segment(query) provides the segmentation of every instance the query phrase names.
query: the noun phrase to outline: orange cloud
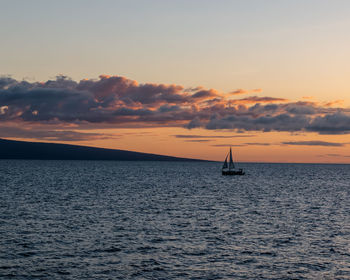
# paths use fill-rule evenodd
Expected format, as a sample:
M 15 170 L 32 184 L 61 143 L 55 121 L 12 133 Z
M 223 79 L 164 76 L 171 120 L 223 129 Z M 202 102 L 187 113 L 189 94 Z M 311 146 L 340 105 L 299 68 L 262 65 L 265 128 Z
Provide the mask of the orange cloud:
M 341 106 L 343 105 L 345 101 L 343 100 L 333 100 L 335 101 L 325 102 L 324 101 L 323 106 L 328 107 L 337 106 Z
M 264 103 L 268 103 L 283 102 L 287 102 L 288 100 L 289 99 L 279 98 L 270 97 L 264 96 L 266 97 L 251 96 L 253 97 L 242 98 L 244 99 L 238 99 L 232 100 L 232 103 L 241 104 L 249 104 Z
M 262 92 L 262 89 L 258 88 L 258 89 L 247 90 L 243 89 L 238 89 L 231 92 L 229 93 L 232 95 L 238 95 L 245 94 L 254 93 L 258 93 Z

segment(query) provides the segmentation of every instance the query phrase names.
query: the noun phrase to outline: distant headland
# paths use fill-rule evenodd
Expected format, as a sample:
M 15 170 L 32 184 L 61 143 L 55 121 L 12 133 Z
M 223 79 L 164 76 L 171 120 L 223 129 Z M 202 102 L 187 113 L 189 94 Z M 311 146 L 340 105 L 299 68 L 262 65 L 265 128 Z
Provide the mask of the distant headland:
M 35 142 L 17 141 L 4 139 L 0 139 L 0 159 L 27 159 L 50 160 L 108 160 L 131 161 L 204 161 L 204 160 L 167 156 L 154 154 L 144 153 L 122 150 L 99 148 L 85 146 L 51 143 Z

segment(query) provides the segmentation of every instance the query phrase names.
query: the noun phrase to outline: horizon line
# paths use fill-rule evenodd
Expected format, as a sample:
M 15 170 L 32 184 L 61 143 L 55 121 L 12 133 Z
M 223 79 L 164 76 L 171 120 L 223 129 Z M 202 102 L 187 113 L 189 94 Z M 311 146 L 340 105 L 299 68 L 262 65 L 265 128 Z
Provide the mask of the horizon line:
M 114 151 L 121 151 L 132 152 L 136 153 L 152 155 L 168 157 L 173 157 L 175 162 L 175 159 L 180 159 L 197 161 L 210 162 L 215 162 L 220 163 L 224 160 L 212 160 L 197 158 L 192 158 L 179 156 L 175 156 L 162 154 L 158 154 L 147 152 L 139 152 L 139 151 L 111 148 L 98 147 L 94 146 L 83 145 L 69 144 L 58 142 L 52 142 L 30 141 L 17 140 L 6 138 L 0 137 L 0 140 L 19 142 L 28 143 L 36 143 L 47 144 L 62 145 L 80 147 L 86 147 L 96 149 L 100 149 Z M 238 164 L 242 163 L 263 164 L 321 164 L 325 165 L 329 164 L 336 165 L 350 165 L 350 163 L 332 162 L 292 162 L 274 161 L 268 162 L 270 161 L 246 161 L 234 161 Z M 28 159 L 22 158 L 24 159 L 16 158 L 12 159 L 0 158 L 0 160 L 50 160 L 50 159 Z M 99 159 L 106 161 L 112 161 L 107 159 Z M 122 161 L 120 160 L 111 160 L 114 161 Z M 58 159 L 58 160 L 66 160 L 64 159 Z M 81 159 L 84 160 L 89 160 L 87 159 Z M 52 159 L 53 160 L 57 160 L 57 159 Z

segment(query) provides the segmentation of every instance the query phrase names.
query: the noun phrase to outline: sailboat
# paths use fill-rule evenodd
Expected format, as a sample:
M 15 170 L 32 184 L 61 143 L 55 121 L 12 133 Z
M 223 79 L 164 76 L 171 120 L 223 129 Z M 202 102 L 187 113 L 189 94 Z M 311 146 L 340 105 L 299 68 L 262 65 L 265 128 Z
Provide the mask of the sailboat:
M 244 175 L 245 173 L 242 168 L 236 169 L 234 164 L 233 162 L 231 146 L 230 149 L 228 156 L 227 154 L 222 168 L 222 175 Z M 229 156 L 229 164 L 227 160 Z

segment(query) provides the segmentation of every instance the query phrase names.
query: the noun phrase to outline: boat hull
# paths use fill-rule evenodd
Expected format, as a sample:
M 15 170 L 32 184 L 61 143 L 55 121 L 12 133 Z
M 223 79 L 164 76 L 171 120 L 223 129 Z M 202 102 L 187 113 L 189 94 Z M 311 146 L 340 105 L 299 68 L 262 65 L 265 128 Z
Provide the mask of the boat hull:
M 245 175 L 245 172 L 242 170 L 237 170 L 239 171 L 235 170 L 226 170 L 228 171 L 223 170 L 222 173 L 222 175 Z

